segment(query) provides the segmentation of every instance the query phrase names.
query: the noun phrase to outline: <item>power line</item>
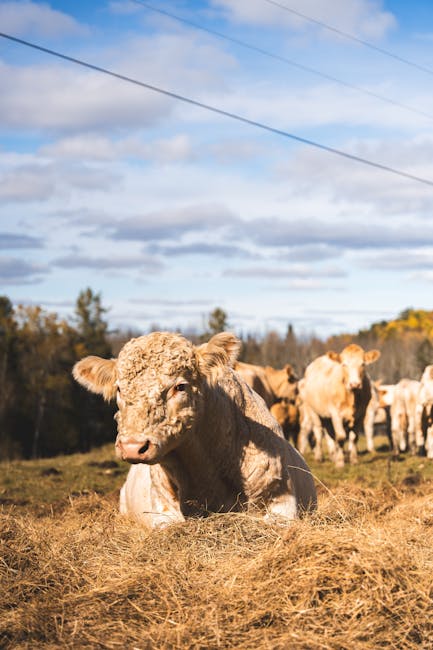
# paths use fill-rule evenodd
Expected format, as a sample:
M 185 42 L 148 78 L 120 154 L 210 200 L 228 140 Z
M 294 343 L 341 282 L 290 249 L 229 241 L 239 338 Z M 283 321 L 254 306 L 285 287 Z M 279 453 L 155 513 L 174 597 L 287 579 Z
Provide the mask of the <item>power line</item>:
M 82 60 L 13 36 L 0 31 L 0 37 L 20 44 L 81 66 L 147 89 L 183 102 L 264 130 L 272 133 L 334 154 L 378 169 L 428 185 L 433 187 L 433 180 L 426 179 L 343 151 L 265 124 L 193 99 L 141 81 Z
M 262 48 L 246 42 L 213 29 L 206 27 L 188 19 L 176 15 L 164 9 L 158 8 L 142 0 L 131 0 L 134 2 L 154 12 L 161 14 L 225 40 L 278 61 L 336 83 L 384 102 L 433 120 L 433 115 L 406 104 L 379 94 L 315 69 Z
M 377 46 L 371 43 L 330 25 L 317 19 L 311 17 L 275 0 L 262 0 L 281 9 L 328 30 L 371 49 L 428 74 L 433 76 L 433 69 L 421 65 L 383 48 Z

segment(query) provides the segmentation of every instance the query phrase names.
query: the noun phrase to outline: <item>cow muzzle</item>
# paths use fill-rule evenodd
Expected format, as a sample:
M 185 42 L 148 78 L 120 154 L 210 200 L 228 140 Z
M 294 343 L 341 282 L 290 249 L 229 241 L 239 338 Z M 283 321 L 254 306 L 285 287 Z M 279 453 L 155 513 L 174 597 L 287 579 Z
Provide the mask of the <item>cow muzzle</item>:
M 157 453 L 157 445 L 149 440 L 141 441 L 138 442 L 133 439 L 128 439 L 124 440 L 118 439 L 116 442 L 116 450 L 123 460 L 132 464 L 153 462 Z

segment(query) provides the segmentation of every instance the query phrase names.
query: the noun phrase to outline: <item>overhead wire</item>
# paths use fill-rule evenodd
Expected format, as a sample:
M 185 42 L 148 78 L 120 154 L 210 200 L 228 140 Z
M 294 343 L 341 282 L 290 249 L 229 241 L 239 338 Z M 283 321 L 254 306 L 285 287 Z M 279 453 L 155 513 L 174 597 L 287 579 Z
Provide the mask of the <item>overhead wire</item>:
M 382 54 L 430 75 L 433 75 L 433 69 L 427 67 L 399 55 L 384 48 L 379 47 L 368 41 L 362 39 L 335 27 L 323 21 L 314 18 L 298 11 L 276 0 L 262 0 L 262 1 L 279 8 L 294 15 L 323 28 L 371 49 Z
M 166 16 L 177 21 L 225 40 L 278 61 L 336 83 L 350 89 L 411 112 L 433 120 L 433 115 L 414 107 L 348 82 L 326 73 L 288 58 L 269 51 L 265 49 L 237 38 L 228 35 L 195 22 L 175 14 L 167 10 L 155 6 L 143 0 L 130 0 L 133 2 L 144 7 L 149 10 Z
M 433 180 L 423 178 L 395 168 L 379 163 L 361 157 L 288 132 L 205 103 L 127 76 L 108 69 L 42 46 L 0 31 L 1 37 L 33 49 L 112 77 L 147 89 L 183 102 L 255 127 L 272 133 L 319 149 L 369 166 L 378 169 L 433 187 Z

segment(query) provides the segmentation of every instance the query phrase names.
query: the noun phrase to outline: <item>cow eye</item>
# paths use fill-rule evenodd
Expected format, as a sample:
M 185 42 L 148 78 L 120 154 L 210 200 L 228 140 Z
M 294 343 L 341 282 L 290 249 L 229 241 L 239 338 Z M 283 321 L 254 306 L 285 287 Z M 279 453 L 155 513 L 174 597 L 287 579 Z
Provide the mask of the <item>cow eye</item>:
M 178 392 L 182 392 L 186 391 L 187 387 L 187 384 L 185 383 L 180 383 L 175 385 L 175 391 Z

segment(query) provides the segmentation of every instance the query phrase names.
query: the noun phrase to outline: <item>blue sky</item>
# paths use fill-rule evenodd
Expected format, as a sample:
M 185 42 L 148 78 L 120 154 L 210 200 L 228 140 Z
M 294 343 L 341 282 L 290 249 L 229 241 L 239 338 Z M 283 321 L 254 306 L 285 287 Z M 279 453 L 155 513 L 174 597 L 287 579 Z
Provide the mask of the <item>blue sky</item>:
M 432 309 L 433 267 L 433 187 L 357 163 L 97 73 L 0 38 L 0 291 L 17 304 L 37 304 L 63 315 L 70 314 L 79 291 L 88 286 L 102 294 L 112 327 L 132 327 L 144 332 L 156 324 L 162 329 L 201 328 L 208 314 L 218 305 L 228 313 L 230 327 L 238 332 L 284 331 L 290 321 L 297 333 L 321 336 L 357 330 L 379 320 L 391 318 L 407 307 Z M 391 58 L 323 28 L 265 0 L 154 0 L 154 6 L 287 60 L 277 60 L 167 17 L 129 0 L 82 2 L 0 2 L 0 31 L 296 135 L 433 181 L 433 12 L 430 1 L 392 2 L 365 0 L 283 0 L 279 3 L 429 69 L 430 73 Z M 339 83 L 293 66 L 288 60 L 344 82 Z

